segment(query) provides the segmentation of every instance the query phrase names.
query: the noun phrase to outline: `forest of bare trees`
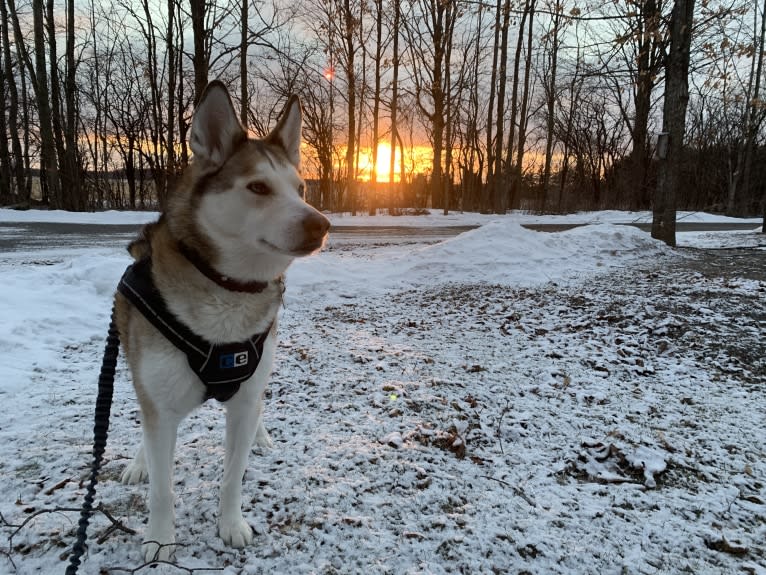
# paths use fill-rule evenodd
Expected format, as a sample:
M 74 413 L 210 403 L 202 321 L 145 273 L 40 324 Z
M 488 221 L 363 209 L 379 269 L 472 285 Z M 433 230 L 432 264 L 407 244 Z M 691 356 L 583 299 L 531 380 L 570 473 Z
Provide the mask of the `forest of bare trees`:
M 304 111 L 304 175 L 309 182 L 308 200 L 322 209 L 355 212 L 428 207 L 502 213 L 512 208 L 554 213 L 582 209 L 649 209 L 667 174 L 659 153 L 675 89 L 685 90 L 681 138 L 671 139 L 673 204 L 677 209 L 713 210 L 735 215 L 762 215 L 766 209 L 766 103 L 763 70 L 766 0 L 419 0 L 241 0 L 232 3 L 219 0 L 0 0 L 0 102 L 0 132 L 0 205 L 80 210 L 160 208 L 176 176 L 191 157 L 187 142 L 192 109 L 208 79 L 221 78 L 237 98 L 243 124 L 255 135 L 267 133 L 290 93 L 299 93 Z M 683 9 L 692 17 L 686 76 L 678 78 L 671 57 L 671 34 Z

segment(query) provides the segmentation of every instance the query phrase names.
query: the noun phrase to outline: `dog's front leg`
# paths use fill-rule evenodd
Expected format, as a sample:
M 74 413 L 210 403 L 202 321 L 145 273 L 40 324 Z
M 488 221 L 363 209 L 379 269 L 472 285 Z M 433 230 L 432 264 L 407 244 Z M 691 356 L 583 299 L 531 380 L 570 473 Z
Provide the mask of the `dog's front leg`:
M 252 529 L 242 516 L 241 505 L 242 482 L 252 444 L 262 416 L 262 401 L 253 397 L 235 398 L 226 403 L 227 411 L 224 469 L 220 495 L 219 522 L 219 535 L 227 545 L 238 548 L 251 544 L 253 539 Z
M 175 550 L 175 527 L 174 496 L 172 482 L 173 461 L 179 420 L 173 414 L 163 413 L 144 423 L 144 433 L 143 444 L 149 476 L 149 521 L 142 548 L 146 561 L 165 561 L 171 558 Z

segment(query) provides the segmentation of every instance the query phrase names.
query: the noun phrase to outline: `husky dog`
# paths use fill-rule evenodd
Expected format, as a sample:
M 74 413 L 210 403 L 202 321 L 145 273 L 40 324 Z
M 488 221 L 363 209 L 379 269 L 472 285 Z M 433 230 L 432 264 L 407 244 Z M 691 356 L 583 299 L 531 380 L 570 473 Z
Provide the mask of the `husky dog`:
M 168 199 L 167 208 L 157 222 L 148 225 L 129 249 L 136 261 L 127 271 L 116 294 L 117 323 L 142 413 L 143 440 L 140 449 L 122 475 L 123 483 L 132 484 L 149 478 L 149 519 L 142 550 L 147 561 L 168 559 L 173 553 L 176 538 L 172 473 L 178 423 L 207 398 L 218 398 L 226 407 L 225 453 L 217 530 L 226 544 L 239 548 L 251 543 L 254 535 L 241 513 L 242 482 L 251 445 L 272 446 L 262 422 L 263 397 L 271 367 L 276 338 L 277 318 L 283 291 L 282 275 L 294 258 L 319 251 L 326 238 L 330 221 L 303 200 L 304 182 L 299 174 L 302 114 L 298 97 L 291 96 L 275 128 L 265 139 L 250 139 L 239 122 L 224 84 L 217 81 L 209 83 L 195 111 L 189 140 L 194 158 Z

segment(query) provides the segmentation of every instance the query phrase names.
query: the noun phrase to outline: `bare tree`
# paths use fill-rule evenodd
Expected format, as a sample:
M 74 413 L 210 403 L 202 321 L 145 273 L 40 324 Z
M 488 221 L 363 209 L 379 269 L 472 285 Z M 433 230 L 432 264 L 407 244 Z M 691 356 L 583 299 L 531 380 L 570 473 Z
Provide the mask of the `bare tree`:
M 555 134 L 554 130 L 555 122 L 555 104 L 558 98 L 558 91 L 557 76 L 559 56 L 561 44 L 562 28 L 566 22 L 563 12 L 563 5 L 561 0 L 555 0 L 552 9 L 553 13 L 551 24 L 551 28 L 545 36 L 546 42 L 549 46 L 547 56 L 548 60 L 546 78 L 544 83 L 546 107 L 546 135 L 545 160 L 540 191 L 539 206 L 540 211 L 544 210 L 549 191 Z
M 7 131 L 11 146 L 12 155 L 10 169 L 14 182 L 9 181 L 10 202 L 28 208 L 30 201 L 26 180 L 21 142 L 19 134 L 19 98 L 16 73 L 24 75 L 24 68 L 18 60 L 14 61 L 11 51 L 11 25 L 5 0 L 0 0 L 0 23 L 2 27 L 2 56 L 3 66 L 2 73 L 5 79 L 5 89 L 8 100 L 8 112 Z
M 695 0 L 675 0 L 671 22 L 670 51 L 667 62 L 665 78 L 665 91 L 663 109 L 663 126 L 662 143 L 657 145 L 659 149 L 658 184 L 654 197 L 652 229 L 652 237 L 663 241 L 670 246 L 676 246 L 676 200 L 683 159 L 685 120 L 689 96 L 688 83 L 690 51 Z
M 414 87 L 417 105 L 429 124 L 433 149 L 431 184 L 432 205 L 443 207 L 446 215 L 449 208 L 444 192 L 444 178 L 443 155 L 445 144 L 445 119 L 448 106 L 446 84 L 449 80 L 447 53 L 452 41 L 454 28 L 461 11 L 456 1 L 445 2 L 438 0 L 412 0 L 410 7 L 412 11 L 406 29 L 412 62 Z M 425 35 L 422 29 L 411 25 L 424 21 Z
M 648 176 L 650 159 L 649 129 L 652 107 L 652 97 L 655 88 L 661 80 L 665 64 L 665 52 L 667 45 L 667 25 L 663 13 L 667 0 L 643 0 L 628 2 L 625 6 L 625 10 L 615 22 L 622 26 L 615 31 L 615 46 L 621 58 L 622 66 L 609 69 L 607 77 L 613 85 L 617 103 L 624 119 L 631 128 L 632 148 L 628 164 L 627 179 L 630 190 L 627 205 L 635 210 L 646 207 L 650 198 Z M 622 98 L 626 82 L 630 85 L 631 102 L 624 102 Z
M 503 213 L 507 210 L 506 200 L 508 195 L 504 193 L 506 184 L 506 170 L 503 164 L 503 152 L 504 136 L 507 70 L 508 39 L 511 5 L 510 0 L 504 0 L 503 7 L 503 13 L 501 30 L 499 76 L 499 84 L 497 102 L 495 148 L 494 159 L 495 163 L 493 188 L 491 193 L 494 212 Z
M 736 169 L 731 178 L 727 201 L 727 215 L 744 215 L 749 211 L 745 205 L 744 198 L 750 190 L 752 185 L 752 167 L 755 148 L 755 139 L 758 128 L 758 115 L 757 111 L 763 70 L 764 40 L 766 39 L 766 0 L 764 0 L 761 16 L 760 31 L 757 36 L 755 32 L 758 15 L 758 9 L 753 9 L 753 36 L 754 52 L 757 56 L 753 57 L 749 75 L 748 84 L 744 97 L 744 109 L 742 117 L 743 136 L 737 146 Z M 763 199 L 766 200 L 766 192 Z
M 31 81 L 37 105 L 40 143 L 40 182 L 43 202 L 54 208 L 61 208 L 61 194 L 51 109 L 46 57 L 44 12 L 42 0 L 32 0 L 34 55 L 34 62 L 30 56 L 20 24 L 14 0 L 7 0 L 8 13 L 14 29 L 14 39 Z
M 528 6 L 528 16 L 527 43 L 525 57 L 524 83 L 522 92 L 519 116 L 518 141 L 516 148 L 516 158 L 511 188 L 511 200 L 508 205 L 512 208 L 520 204 L 522 179 L 524 163 L 528 117 L 527 113 L 530 96 L 531 66 L 532 62 L 533 27 L 535 11 L 535 0 L 529 0 L 525 6 Z
M 391 134 L 389 171 L 390 197 L 391 204 L 395 203 L 395 163 L 397 144 L 399 140 L 398 131 L 398 108 L 399 102 L 398 98 L 399 84 L 400 55 L 399 48 L 401 5 L 401 0 L 392 0 L 394 13 L 392 27 L 391 26 L 393 39 L 392 46 L 392 70 L 391 93 L 390 109 L 391 119 L 390 130 Z M 400 170 L 400 177 L 403 176 L 403 170 Z M 402 159 L 404 150 L 402 148 L 401 153 Z M 392 204 L 391 209 L 396 207 Z

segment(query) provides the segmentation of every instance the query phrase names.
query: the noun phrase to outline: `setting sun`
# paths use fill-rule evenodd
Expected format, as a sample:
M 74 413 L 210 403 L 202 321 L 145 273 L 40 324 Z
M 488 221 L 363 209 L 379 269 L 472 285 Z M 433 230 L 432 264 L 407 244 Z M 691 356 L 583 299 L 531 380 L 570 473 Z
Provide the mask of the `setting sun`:
M 394 177 L 397 182 L 401 177 L 401 170 L 404 169 L 406 180 L 414 174 L 430 172 L 432 158 L 432 148 L 428 146 L 422 146 L 418 145 L 404 151 L 404 167 L 402 167 L 401 149 L 397 148 L 394 171 Z M 375 168 L 376 181 L 382 183 L 388 183 L 391 158 L 391 148 L 389 143 L 378 143 L 377 164 Z M 358 171 L 359 180 L 371 182 L 373 165 L 371 148 L 363 147 L 359 150 Z
M 391 156 L 391 146 L 387 143 L 378 143 L 377 164 L 375 168 L 376 178 L 378 182 L 385 183 L 389 183 L 389 176 Z M 359 158 L 358 167 L 359 179 L 365 181 L 371 181 L 373 165 L 372 152 L 371 148 L 364 147 L 359 150 Z M 395 179 L 399 178 L 400 174 L 401 154 L 397 149 L 395 169 Z

